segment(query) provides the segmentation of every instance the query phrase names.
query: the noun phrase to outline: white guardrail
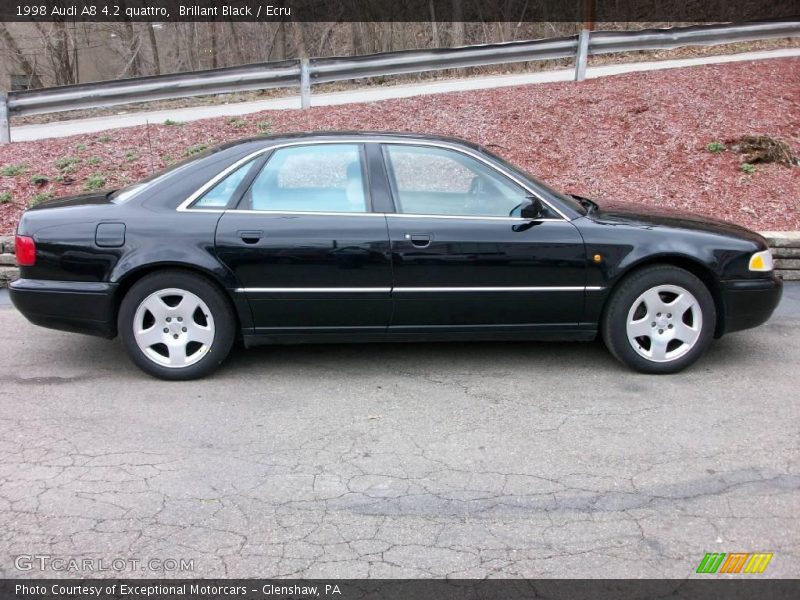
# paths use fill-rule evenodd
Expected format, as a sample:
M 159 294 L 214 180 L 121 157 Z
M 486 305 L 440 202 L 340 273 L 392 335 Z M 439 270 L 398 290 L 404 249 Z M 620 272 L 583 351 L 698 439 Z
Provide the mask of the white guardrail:
M 584 80 L 588 55 L 671 48 L 692 45 L 711 45 L 800 35 L 800 21 L 783 20 L 737 24 L 703 25 L 664 29 L 649 29 L 634 31 L 583 31 L 578 35 L 529 41 L 424 50 L 413 50 L 349 57 L 312 58 L 253 64 L 235 67 L 11 92 L 7 95 L 0 94 L 0 143 L 10 143 L 9 117 L 109 106 L 128 103 L 269 88 L 299 86 L 302 108 L 310 107 L 311 84 L 371 77 L 518 62 L 575 57 L 575 80 Z

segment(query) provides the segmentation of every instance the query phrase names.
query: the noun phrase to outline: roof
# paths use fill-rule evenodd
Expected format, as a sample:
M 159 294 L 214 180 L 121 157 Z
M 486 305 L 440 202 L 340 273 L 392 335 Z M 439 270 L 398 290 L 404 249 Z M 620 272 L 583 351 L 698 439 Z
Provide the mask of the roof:
M 367 139 L 390 141 L 395 139 L 443 142 L 465 146 L 486 154 L 486 150 L 480 145 L 460 138 L 427 134 L 420 134 L 408 132 L 364 131 L 344 131 L 325 131 L 297 132 L 240 139 L 220 145 L 221 150 L 247 143 L 260 142 L 274 142 L 295 141 L 300 139 L 317 140 L 360 137 Z

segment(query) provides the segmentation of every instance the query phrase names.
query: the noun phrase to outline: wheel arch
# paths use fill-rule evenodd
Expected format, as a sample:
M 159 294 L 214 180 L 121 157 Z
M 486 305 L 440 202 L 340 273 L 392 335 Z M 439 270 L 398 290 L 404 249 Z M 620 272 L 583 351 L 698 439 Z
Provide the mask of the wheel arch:
M 232 310 L 236 320 L 237 332 L 239 338 L 244 323 L 249 321 L 249 307 L 247 308 L 248 312 L 243 319 L 241 312 L 245 307 L 237 306 L 237 302 L 223 282 L 214 272 L 197 265 L 169 261 L 156 263 L 139 266 L 127 272 L 118 279 L 113 302 L 114 318 L 115 323 L 119 313 L 120 307 L 123 299 L 133 285 L 148 275 L 162 271 L 181 271 L 204 278 L 222 292 Z
M 601 315 L 604 316 L 610 300 L 621 284 L 632 274 L 648 267 L 659 265 L 665 265 L 672 266 L 686 270 L 700 279 L 712 295 L 714 302 L 716 314 L 714 337 L 717 338 L 721 337 L 725 329 L 725 312 L 721 287 L 717 276 L 712 269 L 696 258 L 679 254 L 665 254 L 646 257 L 628 266 L 617 276 L 616 280 L 609 290 L 604 300 Z

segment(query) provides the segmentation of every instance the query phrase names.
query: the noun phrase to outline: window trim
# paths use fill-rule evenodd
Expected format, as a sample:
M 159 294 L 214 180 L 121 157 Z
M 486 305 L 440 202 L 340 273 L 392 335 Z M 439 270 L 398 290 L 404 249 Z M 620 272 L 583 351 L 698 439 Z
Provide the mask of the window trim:
M 355 137 L 344 137 L 340 139 L 306 141 L 284 142 L 260 149 L 244 157 L 207 182 L 180 204 L 175 210 L 182 212 L 218 213 L 226 212 L 268 214 L 316 215 L 337 216 L 399 216 L 407 218 L 442 218 L 495 220 L 499 219 L 530 223 L 531 219 L 516 217 L 495 217 L 411 214 L 391 212 L 350 213 L 346 212 L 328 213 L 301 211 L 255 211 L 247 209 L 196 209 L 191 207 L 192 203 L 222 178 L 249 159 L 284 147 L 327 144 L 358 143 L 366 149 L 366 144 L 399 144 L 436 147 L 456 151 L 476 159 L 513 181 L 556 213 L 561 218 L 536 219 L 536 221 L 572 221 L 561 210 L 515 175 L 506 171 L 487 158 L 472 150 L 452 143 L 427 140 L 399 140 L 367 139 Z M 371 193 L 369 203 L 372 211 Z

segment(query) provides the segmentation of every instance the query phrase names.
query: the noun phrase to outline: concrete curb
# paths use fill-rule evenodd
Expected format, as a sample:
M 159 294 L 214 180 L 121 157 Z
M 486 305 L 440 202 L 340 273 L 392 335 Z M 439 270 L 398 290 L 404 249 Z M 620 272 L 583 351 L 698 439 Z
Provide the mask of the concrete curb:
M 775 261 L 776 272 L 786 281 L 800 281 L 800 231 L 776 232 L 769 231 L 760 233 L 768 242 Z M 7 287 L 8 283 L 19 277 L 19 273 L 14 256 L 14 236 L 0 236 L 0 288 Z

